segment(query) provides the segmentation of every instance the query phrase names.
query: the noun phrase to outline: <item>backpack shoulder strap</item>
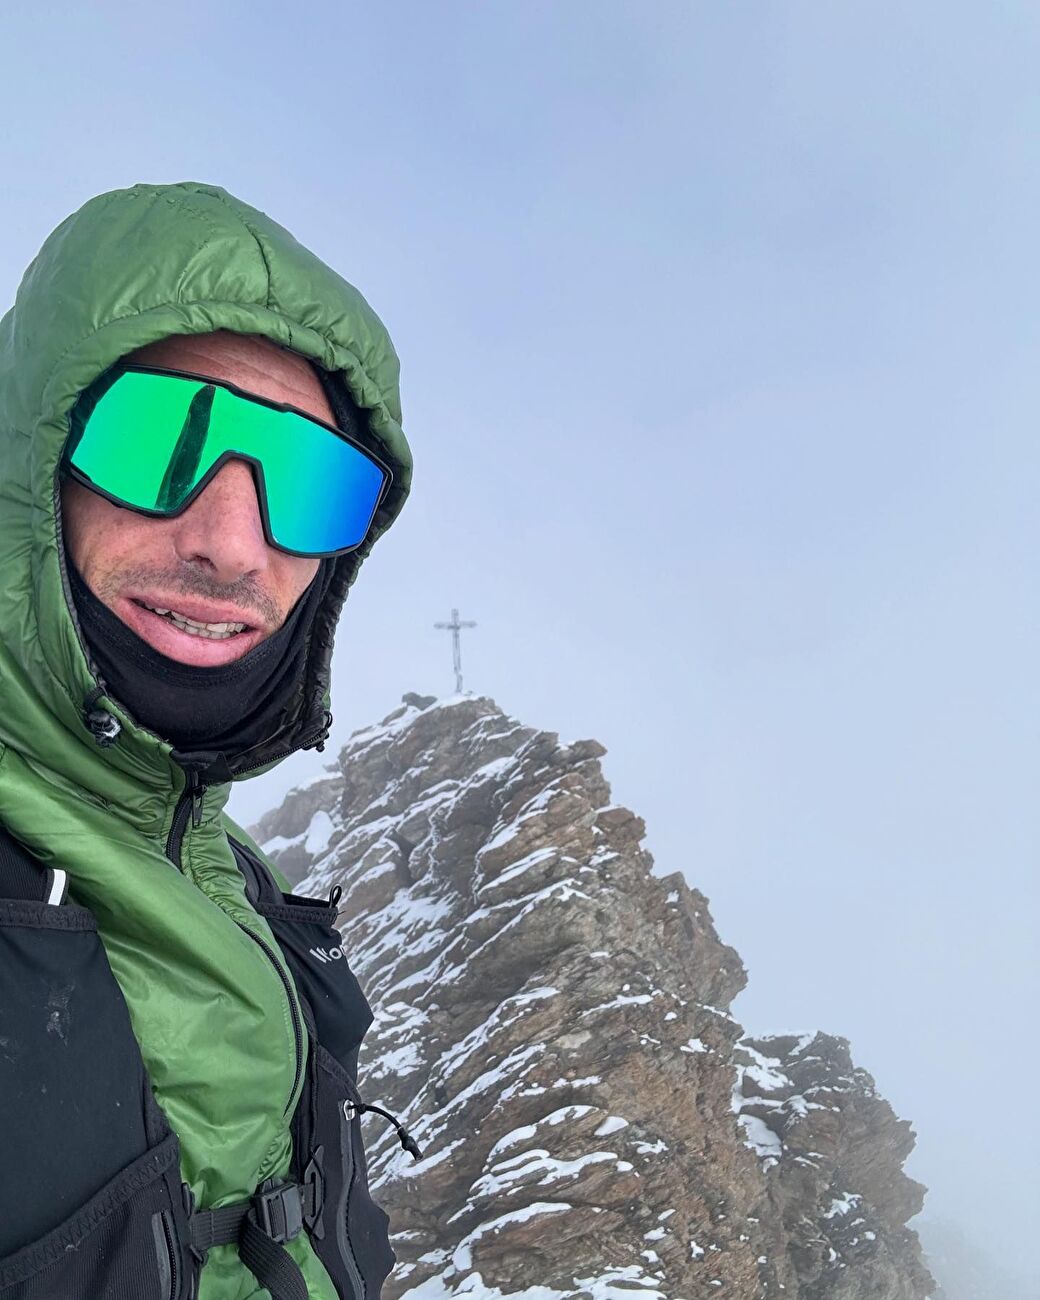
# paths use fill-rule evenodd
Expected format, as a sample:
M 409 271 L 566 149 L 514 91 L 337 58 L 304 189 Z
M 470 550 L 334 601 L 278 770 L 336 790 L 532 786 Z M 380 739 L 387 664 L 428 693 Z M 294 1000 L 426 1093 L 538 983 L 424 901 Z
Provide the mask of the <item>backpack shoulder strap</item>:
M 228 839 L 238 867 L 244 877 L 247 898 L 254 908 L 260 910 L 266 907 L 281 905 L 284 901 L 282 891 L 265 863 L 244 845 L 229 835 Z
M 63 869 L 46 867 L 0 825 L 0 899 L 18 899 L 60 905 L 66 902 L 68 890 L 68 876 Z

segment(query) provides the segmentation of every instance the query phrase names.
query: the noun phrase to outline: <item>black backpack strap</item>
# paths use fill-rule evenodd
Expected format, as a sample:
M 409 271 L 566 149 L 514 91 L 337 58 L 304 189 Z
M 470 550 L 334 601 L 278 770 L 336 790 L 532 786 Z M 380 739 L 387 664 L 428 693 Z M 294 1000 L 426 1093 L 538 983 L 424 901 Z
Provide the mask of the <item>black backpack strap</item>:
M 250 1214 L 244 1221 L 238 1247 L 240 1258 L 274 1300 L 308 1300 L 309 1292 L 302 1272 L 296 1262 L 283 1245 L 278 1244 L 259 1227 L 254 1217 Z
M 213 1246 L 235 1243 L 242 1261 L 274 1300 L 307 1300 L 308 1293 L 303 1275 L 293 1258 L 284 1248 L 284 1243 L 295 1238 L 303 1230 L 307 1191 L 294 1182 L 268 1180 L 250 1200 L 213 1210 L 194 1210 L 190 1222 L 192 1247 L 202 1258 Z
M 245 846 L 230 836 L 228 838 L 236 863 L 244 878 L 247 898 L 254 908 L 260 911 L 268 907 L 281 905 L 284 901 L 282 892 L 266 864 Z
M 327 899 L 315 898 L 283 892 L 267 864 L 250 849 L 233 838 L 228 836 L 236 863 L 244 878 L 247 899 L 259 914 L 271 920 L 279 919 L 299 923 L 310 923 L 334 927 L 342 891 L 340 886 L 334 886 Z
M 56 905 L 66 903 L 68 890 L 68 874 L 60 868 L 48 868 L 36 859 L 2 827 L 0 827 L 0 899 L 19 899 Z

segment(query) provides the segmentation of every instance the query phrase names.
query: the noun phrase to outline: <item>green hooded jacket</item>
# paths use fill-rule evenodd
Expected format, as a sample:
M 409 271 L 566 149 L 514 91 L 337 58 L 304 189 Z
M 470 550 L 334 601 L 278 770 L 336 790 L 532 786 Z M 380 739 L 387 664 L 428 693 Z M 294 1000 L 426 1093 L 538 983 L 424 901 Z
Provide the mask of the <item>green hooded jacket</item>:
M 326 715 L 334 624 L 357 568 L 400 510 L 410 485 L 411 458 L 400 424 L 398 361 L 385 329 L 360 294 L 269 218 L 213 185 L 140 185 L 94 198 L 54 230 L 24 276 L 14 307 L 0 323 L 0 541 L 4 578 L 0 588 L 0 823 L 42 862 L 68 871 L 71 899 L 93 911 L 157 1097 L 180 1141 L 182 1172 L 200 1207 L 222 1207 L 248 1198 L 265 1178 L 287 1175 L 291 1150 L 289 1124 L 297 1098 L 291 981 L 279 973 L 242 926 L 277 950 L 266 923 L 249 905 L 226 835 L 251 843 L 223 812 L 230 783 L 206 787 L 198 826 L 187 825 L 176 871 L 165 849 L 186 778 L 164 741 L 138 724 L 109 696 L 99 701 L 122 725 L 115 743 L 100 748 L 85 720 L 84 702 L 98 686 L 74 620 L 61 542 L 58 473 L 71 410 L 79 394 L 120 357 L 163 336 L 224 330 L 264 336 L 311 359 L 348 387 L 395 478 L 363 547 L 337 560 L 334 581 L 312 627 L 306 681 L 269 741 L 250 757 L 257 772 L 315 738 Z M 212 1249 L 202 1275 L 200 1300 L 241 1300 L 266 1295 L 230 1245 Z M 302 1269 L 312 1298 L 336 1300 L 336 1290 L 303 1233 L 287 1246 Z

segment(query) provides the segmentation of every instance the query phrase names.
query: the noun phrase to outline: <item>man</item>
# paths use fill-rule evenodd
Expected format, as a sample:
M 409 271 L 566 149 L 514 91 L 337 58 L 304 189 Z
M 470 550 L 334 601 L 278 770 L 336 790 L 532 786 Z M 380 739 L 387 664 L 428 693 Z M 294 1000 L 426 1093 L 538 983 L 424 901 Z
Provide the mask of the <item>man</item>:
M 295 899 L 223 808 L 232 782 L 326 739 L 334 624 L 361 562 L 404 505 L 412 464 L 400 424 L 397 357 L 381 323 L 357 292 L 264 215 L 213 186 L 134 186 L 90 201 L 46 240 L 0 327 L 0 1139 L 0 1300 L 251 1300 L 374 1300 L 392 1263 L 385 1216 L 368 1196 L 356 1078 L 358 1047 L 372 1014 L 346 963 L 315 964 L 309 948 L 340 942 L 333 929 L 337 901 Z

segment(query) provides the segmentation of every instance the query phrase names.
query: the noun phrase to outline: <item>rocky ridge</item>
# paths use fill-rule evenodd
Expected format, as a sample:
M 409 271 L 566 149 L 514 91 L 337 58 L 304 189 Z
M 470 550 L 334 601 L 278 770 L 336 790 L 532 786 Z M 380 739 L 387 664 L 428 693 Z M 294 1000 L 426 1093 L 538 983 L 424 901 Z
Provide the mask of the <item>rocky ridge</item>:
M 925 1190 L 901 1170 L 914 1138 L 850 1057 L 847 1040 L 822 1033 L 748 1039 L 727 1009 L 747 978 L 737 953 L 718 939 L 705 898 L 680 875 L 654 876 L 640 817 L 612 802 L 596 740 L 567 743 L 505 715 L 491 699 L 462 695 L 440 700 L 410 695 L 381 724 L 354 733 L 330 771 L 289 794 L 253 833 L 301 894 L 321 896 L 340 885 L 343 948 L 376 1013 L 359 1067 L 363 1094 L 400 1115 L 424 1150 L 419 1163 L 403 1152 L 386 1125 L 367 1129 L 371 1184 L 390 1216 L 398 1262 L 383 1295 L 421 1300 L 460 1295 L 518 1300 L 693 1300 L 719 1296 L 813 1300 L 926 1300 L 934 1287 L 908 1219 L 920 1210 Z

